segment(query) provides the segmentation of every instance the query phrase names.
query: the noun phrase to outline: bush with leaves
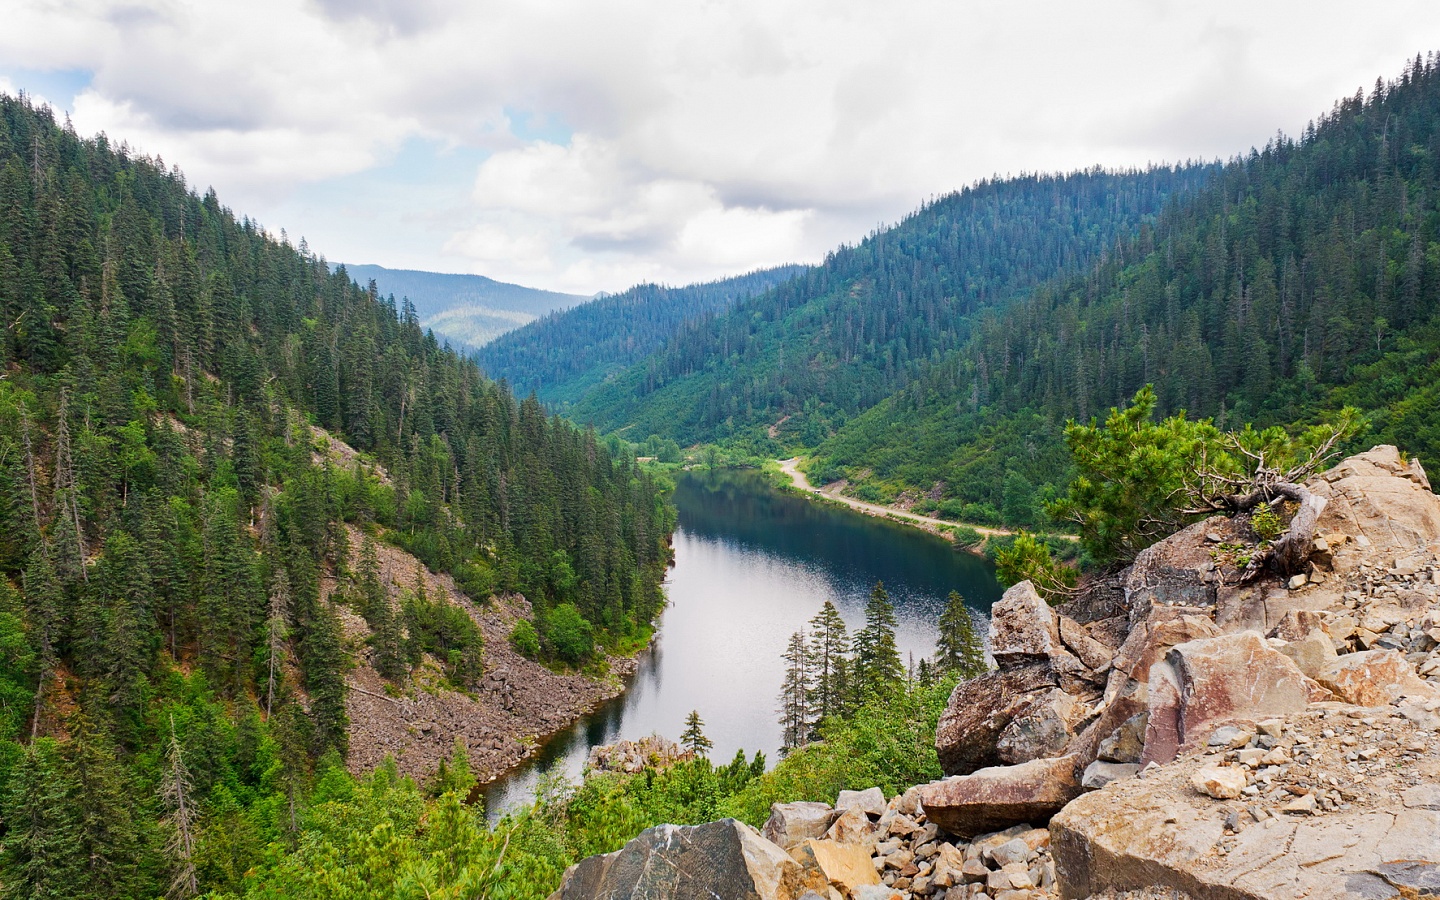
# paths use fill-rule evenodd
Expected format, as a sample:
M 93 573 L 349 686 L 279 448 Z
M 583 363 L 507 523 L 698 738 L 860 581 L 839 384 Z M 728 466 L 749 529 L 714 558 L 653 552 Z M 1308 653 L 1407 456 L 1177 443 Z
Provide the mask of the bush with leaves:
M 1183 411 L 1154 422 L 1157 398 L 1149 385 L 1137 392 L 1128 408 L 1112 408 L 1103 424 L 1068 422 L 1065 435 L 1077 472 L 1065 497 L 1047 507 L 1050 516 L 1078 524 L 1085 547 L 1100 562 L 1127 562 L 1140 551 L 1199 518 L 1217 513 L 1236 514 L 1282 496 L 1306 506 L 1307 495 L 1302 482 L 1331 462 L 1345 442 L 1357 434 L 1362 424 L 1354 408 L 1342 409 L 1333 422 L 1311 426 L 1293 435 L 1280 427 L 1223 431 L 1210 420 L 1189 420 Z M 1292 544 L 1304 545 L 1301 534 Z

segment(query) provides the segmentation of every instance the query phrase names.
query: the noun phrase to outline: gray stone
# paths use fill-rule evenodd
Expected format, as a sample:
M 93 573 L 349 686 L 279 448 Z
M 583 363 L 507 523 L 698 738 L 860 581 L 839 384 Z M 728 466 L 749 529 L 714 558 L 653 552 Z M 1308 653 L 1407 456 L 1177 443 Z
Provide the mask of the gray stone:
M 1135 776 L 1140 770 L 1138 763 L 1119 763 L 1097 760 L 1088 765 L 1084 771 L 1081 781 L 1082 787 L 1088 791 L 1100 789 L 1114 781 Z
M 824 803 L 799 801 L 801 802 L 772 804 L 770 816 L 762 830 L 762 836 L 784 849 L 788 850 L 806 840 L 822 838 L 837 816 L 837 811 Z
M 1058 617 L 1059 634 L 1064 645 L 1087 667 L 1096 671 L 1103 671 L 1109 667 L 1114 654 L 1107 646 L 1093 638 L 1084 627 L 1068 617 L 1063 615 Z
M 1026 862 L 1032 853 L 1027 843 L 1019 838 L 1014 838 L 988 850 L 984 853 L 995 865 L 1003 867 L 1009 865 Z
M 1001 760 L 1008 764 L 1017 764 L 1040 758 L 1060 755 L 1073 736 L 1074 725 L 1082 718 L 1083 708 L 1071 694 L 1057 688 L 1046 692 L 1036 694 L 1019 710 L 997 740 L 996 751 Z
M 558 900 L 605 900 L 632 897 L 653 900 L 707 900 L 716 896 L 741 900 L 798 900 L 806 891 L 800 865 L 750 827 L 732 818 L 695 826 L 662 825 L 647 829 L 616 852 L 586 858 L 568 870 L 554 898 Z
M 882 790 L 878 787 L 873 787 L 861 791 L 843 790 L 839 792 L 835 806 L 836 810 L 844 810 L 852 808 L 858 808 L 869 815 L 878 817 L 886 811 L 886 800 Z

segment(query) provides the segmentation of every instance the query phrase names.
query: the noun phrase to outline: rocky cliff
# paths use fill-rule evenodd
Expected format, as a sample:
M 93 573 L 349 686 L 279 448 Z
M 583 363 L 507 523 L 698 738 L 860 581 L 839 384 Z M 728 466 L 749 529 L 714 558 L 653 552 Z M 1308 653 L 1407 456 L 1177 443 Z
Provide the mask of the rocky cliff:
M 993 610 L 992 648 L 997 670 L 958 686 L 937 731 L 936 748 L 947 777 L 894 798 L 841 796 L 833 808 L 816 804 L 778 804 L 763 836 L 730 822 L 735 865 L 755 874 L 737 896 L 788 898 L 1119 898 L 1404 898 L 1440 895 L 1440 569 L 1440 503 L 1419 463 L 1383 445 L 1351 458 L 1306 485 L 1323 503 L 1306 571 L 1284 577 L 1249 563 L 1264 550 L 1247 517 L 1214 518 L 1191 526 L 1141 553 L 1132 566 L 1052 610 L 1026 582 L 1011 588 Z M 645 835 L 618 853 L 585 861 L 567 880 L 559 896 L 710 897 L 704 872 L 677 833 Z M 686 872 L 664 885 L 625 882 L 623 872 Z

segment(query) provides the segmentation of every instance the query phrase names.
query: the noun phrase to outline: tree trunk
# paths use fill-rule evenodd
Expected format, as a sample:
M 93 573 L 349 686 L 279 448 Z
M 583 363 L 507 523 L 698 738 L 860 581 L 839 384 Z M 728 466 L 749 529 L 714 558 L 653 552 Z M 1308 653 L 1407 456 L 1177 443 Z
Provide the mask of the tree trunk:
M 1299 508 L 1292 518 L 1287 532 L 1271 548 L 1271 564 L 1283 575 L 1288 577 L 1303 572 L 1313 550 L 1318 520 L 1328 501 L 1298 483 L 1278 482 L 1230 500 L 1236 512 L 1244 512 L 1278 496 L 1299 504 Z

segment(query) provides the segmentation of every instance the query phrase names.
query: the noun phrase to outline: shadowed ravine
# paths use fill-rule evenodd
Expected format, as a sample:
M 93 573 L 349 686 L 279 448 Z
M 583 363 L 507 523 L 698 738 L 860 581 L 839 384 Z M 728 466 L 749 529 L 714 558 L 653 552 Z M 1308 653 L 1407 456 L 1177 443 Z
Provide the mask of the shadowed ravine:
M 485 797 L 491 816 L 529 798 L 544 771 L 578 775 L 591 746 L 658 733 L 675 738 L 691 709 L 700 711 L 717 760 L 728 760 L 738 749 L 763 750 L 773 764 L 782 736 L 773 711 L 784 674 L 782 655 L 789 634 L 804 627 L 826 599 L 833 600 L 852 630 L 863 622 L 863 604 L 876 580 L 884 582 L 895 605 L 901 656 L 917 659 L 933 653 L 935 625 L 949 591 L 958 589 L 977 612 L 984 614 L 1001 593 L 989 563 L 923 531 L 776 491 L 755 472 L 725 472 L 683 474 L 674 493 L 680 521 L 675 538 L 676 562 L 668 582 L 669 603 L 655 644 L 643 654 L 627 692 L 553 737 L 537 755 L 485 788 Z

